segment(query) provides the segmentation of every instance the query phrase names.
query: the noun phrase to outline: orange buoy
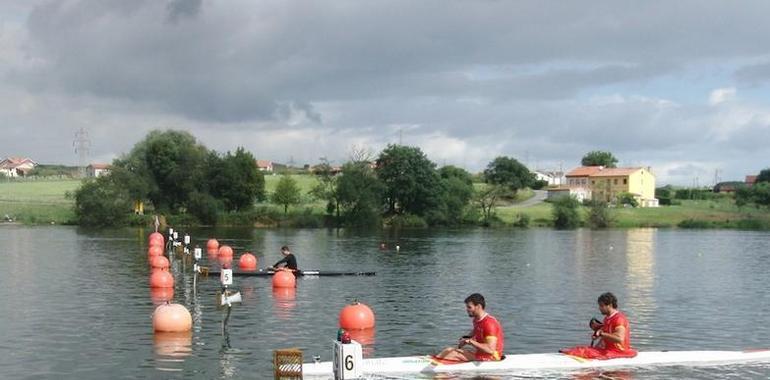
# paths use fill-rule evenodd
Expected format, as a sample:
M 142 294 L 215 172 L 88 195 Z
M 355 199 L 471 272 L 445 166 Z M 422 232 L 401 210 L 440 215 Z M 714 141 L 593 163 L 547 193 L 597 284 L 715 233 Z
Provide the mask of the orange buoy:
M 190 312 L 183 306 L 179 304 L 164 304 L 158 306 L 155 310 L 152 318 L 154 331 L 159 332 L 183 332 L 190 331 L 192 327 L 192 320 Z
M 163 248 L 165 244 L 163 241 L 157 240 L 150 240 L 148 244 L 149 247 L 158 247 Z
M 148 255 L 149 257 L 158 256 L 162 256 L 164 252 L 162 246 L 150 246 L 148 250 Z
M 217 257 L 218 255 L 218 249 L 207 249 L 207 255 L 211 257 Z
M 150 277 L 150 287 L 155 288 L 173 288 L 174 284 L 174 278 L 172 274 L 167 271 L 163 270 L 153 270 Z
M 220 256 L 217 260 L 222 268 L 223 269 L 231 269 L 233 258 L 231 257 Z
M 168 270 L 170 266 L 170 263 L 168 259 L 164 256 L 160 255 L 161 256 L 151 256 L 150 259 L 150 265 L 153 269 Z
M 169 287 L 167 288 L 150 288 L 150 298 L 153 304 L 156 305 L 164 304 L 173 300 L 174 292 L 174 287 Z
M 164 237 L 161 233 L 157 232 L 154 232 L 149 235 L 148 240 L 151 246 L 153 242 L 160 242 L 160 245 L 164 245 L 165 241 Z
M 231 257 L 233 256 L 233 250 L 230 246 L 224 245 L 219 248 L 218 253 L 220 256 Z
M 251 271 L 256 270 L 258 261 L 254 255 L 250 253 L 245 253 L 240 257 L 238 266 L 242 270 Z
M 272 280 L 272 284 L 274 288 L 291 288 L 296 287 L 296 277 L 292 272 L 288 271 L 278 271 L 274 273 Z
M 375 327 L 375 316 L 372 310 L 367 305 L 357 302 L 355 302 L 346 306 L 341 310 L 339 317 L 339 324 L 342 329 L 369 329 Z
M 219 242 L 215 239 L 209 239 L 207 242 L 207 249 L 208 251 L 215 250 L 219 249 Z

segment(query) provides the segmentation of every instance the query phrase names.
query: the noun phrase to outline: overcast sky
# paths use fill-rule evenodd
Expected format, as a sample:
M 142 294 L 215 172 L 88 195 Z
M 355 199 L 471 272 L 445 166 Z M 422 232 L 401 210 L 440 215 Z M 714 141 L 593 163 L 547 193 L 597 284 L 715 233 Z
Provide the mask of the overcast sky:
M 323 156 L 341 164 L 354 146 L 377 152 L 390 142 L 419 146 L 439 165 L 454 164 L 476 172 L 498 155 L 509 155 L 538 169 L 574 168 L 587 150 L 610 150 L 627 166 L 651 166 L 661 184 L 712 184 L 717 169 L 721 180 L 740 180 L 770 164 L 770 1 L 689 1 L 425 1 L 83 0 L 39 1 L 0 1 L 0 156 L 28 156 L 42 163 L 77 164 L 72 144 L 76 130 L 85 128 L 91 141 L 90 162 L 107 162 L 127 151 L 150 130 L 160 128 L 187 129 L 208 147 L 222 152 L 243 146 L 258 158 L 281 162 L 314 163 Z

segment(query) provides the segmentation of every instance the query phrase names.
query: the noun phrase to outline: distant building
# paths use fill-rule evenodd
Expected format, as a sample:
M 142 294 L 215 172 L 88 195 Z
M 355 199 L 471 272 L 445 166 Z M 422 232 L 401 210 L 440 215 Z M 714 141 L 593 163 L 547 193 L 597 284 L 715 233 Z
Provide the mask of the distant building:
M 105 175 L 109 173 L 111 169 L 111 165 L 107 164 L 99 163 L 92 163 L 86 167 L 86 173 L 87 177 L 93 177 L 91 178 L 99 177 Z
M 563 185 L 565 181 L 564 178 L 564 172 L 560 171 L 535 170 L 533 173 L 538 181 L 546 181 L 548 186 L 559 186 Z
M 721 182 L 716 184 L 713 189 L 713 192 L 718 193 L 732 193 L 736 191 L 742 187 L 748 186 L 747 183 L 742 182 L 738 181 L 728 181 L 726 182 Z
M 613 203 L 617 201 L 619 194 L 624 193 L 630 193 L 636 200 L 640 207 L 658 207 L 658 201 L 655 197 L 655 177 L 651 172 L 649 168 L 636 167 L 634 168 L 604 168 L 590 176 L 593 200 L 601 200 L 609 203 Z
M 604 201 L 608 203 L 616 203 L 621 193 L 628 193 L 632 195 L 641 207 L 658 207 L 658 201 L 655 197 L 655 177 L 649 168 L 636 167 L 632 168 L 606 168 L 602 166 L 587 166 L 574 169 L 566 174 L 566 185 L 548 189 L 548 198 L 553 199 L 563 196 L 573 196 L 581 201 L 589 199 Z
M 8 177 L 13 177 L 26 176 L 39 164 L 29 158 L 13 157 L 8 157 L 0 161 L 0 173 L 2 173 Z
M 750 186 L 754 185 L 756 183 L 757 175 L 746 175 L 745 178 L 745 185 Z
M 274 167 L 272 162 L 267 160 L 256 160 L 256 165 L 259 171 L 268 172 L 272 172 L 274 171 Z

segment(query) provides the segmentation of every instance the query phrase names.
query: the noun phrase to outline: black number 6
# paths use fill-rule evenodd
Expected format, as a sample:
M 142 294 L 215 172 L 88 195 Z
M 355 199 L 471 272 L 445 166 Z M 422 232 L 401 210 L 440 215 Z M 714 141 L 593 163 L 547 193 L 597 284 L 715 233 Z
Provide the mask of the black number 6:
M 345 358 L 345 369 L 349 371 L 353 370 L 354 366 L 352 355 L 347 355 Z

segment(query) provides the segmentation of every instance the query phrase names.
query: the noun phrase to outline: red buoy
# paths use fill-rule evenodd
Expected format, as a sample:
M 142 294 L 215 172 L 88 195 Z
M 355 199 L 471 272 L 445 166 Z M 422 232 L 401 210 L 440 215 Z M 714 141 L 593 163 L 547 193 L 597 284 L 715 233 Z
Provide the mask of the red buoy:
M 162 246 L 150 246 L 148 250 L 148 256 L 151 257 L 156 256 L 162 256 L 164 251 Z
M 220 247 L 218 251 L 219 256 L 232 257 L 233 255 L 233 250 L 230 246 L 224 245 Z
M 291 288 L 296 287 L 296 278 L 292 272 L 288 271 L 278 271 L 274 273 L 272 280 L 272 284 L 274 288 Z
M 207 242 L 207 250 L 209 251 L 214 250 L 218 250 L 219 248 L 219 242 L 215 239 L 209 239 Z
M 342 329 L 367 329 L 375 327 L 375 316 L 372 310 L 366 305 L 355 301 L 354 303 L 346 306 L 341 310 L 339 317 L 339 324 Z
M 248 271 L 252 271 L 257 269 L 257 262 L 258 264 L 257 258 L 253 254 L 249 253 L 245 253 L 240 257 L 238 266 L 241 270 Z
M 150 298 L 153 304 L 156 305 L 164 304 L 173 300 L 174 292 L 174 287 L 169 287 L 167 288 L 150 288 Z
M 190 312 L 183 306 L 178 304 L 163 304 L 156 308 L 152 318 L 154 331 L 159 332 L 183 332 L 190 331 L 192 327 L 192 320 Z
M 170 266 L 169 260 L 164 256 L 160 255 L 161 256 L 151 256 L 150 259 L 150 265 L 153 269 L 168 270 Z
M 163 270 L 153 270 L 150 277 L 150 287 L 155 288 L 173 288 L 174 284 L 174 278 L 172 274 L 167 271 Z

